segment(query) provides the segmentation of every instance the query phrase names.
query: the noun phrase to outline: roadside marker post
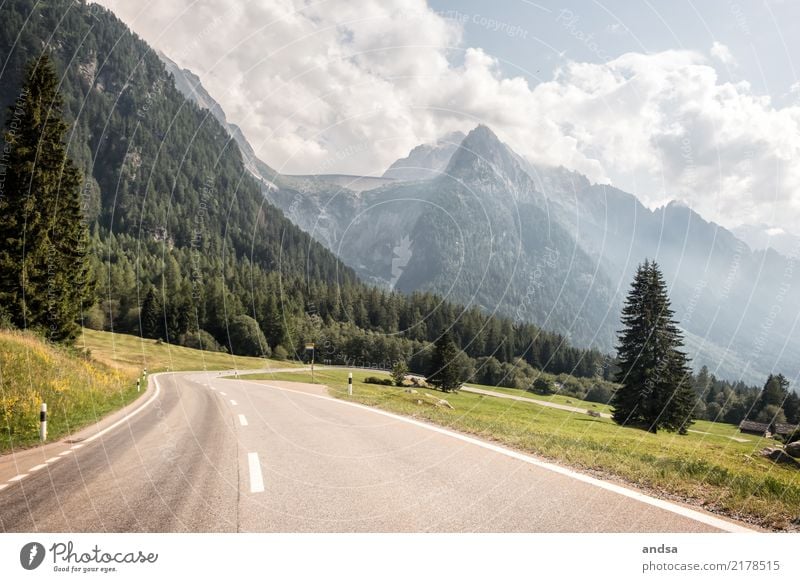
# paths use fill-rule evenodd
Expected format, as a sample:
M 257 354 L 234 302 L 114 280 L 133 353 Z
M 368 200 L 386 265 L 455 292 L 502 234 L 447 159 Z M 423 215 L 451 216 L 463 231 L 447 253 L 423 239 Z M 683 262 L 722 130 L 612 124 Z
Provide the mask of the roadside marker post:
M 348 372 L 348 395 L 352 397 L 352 383 L 353 377 L 352 372 Z
M 139 379 L 137 379 L 137 392 L 140 392 L 140 386 L 141 380 Z
M 42 403 L 41 407 L 40 416 L 40 440 L 45 443 L 47 436 L 47 407 L 46 403 Z
M 311 384 L 315 383 L 314 378 L 314 363 L 315 347 L 315 343 L 306 343 L 305 348 L 307 353 L 309 350 L 311 353 Z

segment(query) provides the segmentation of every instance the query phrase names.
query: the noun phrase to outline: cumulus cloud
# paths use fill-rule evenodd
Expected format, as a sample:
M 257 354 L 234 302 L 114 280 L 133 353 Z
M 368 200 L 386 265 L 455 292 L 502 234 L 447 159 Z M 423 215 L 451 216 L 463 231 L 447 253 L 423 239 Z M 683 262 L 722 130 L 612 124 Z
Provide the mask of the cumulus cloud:
M 232 121 L 240 125 L 263 160 L 284 173 L 336 172 L 378 174 L 417 144 L 455 130 L 467 130 L 484 122 L 519 153 L 539 162 L 569 166 L 600 182 L 612 182 L 653 206 L 679 197 L 707 217 L 730 226 L 744 222 L 765 222 L 791 228 L 800 218 L 800 166 L 794 162 L 800 153 L 800 106 L 775 107 L 768 96 L 755 94 L 747 82 L 722 81 L 707 55 L 677 49 L 653 54 L 629 53 L 603 63 L 566 62 L 549 81 L 537 82 L 504 74 L 497 60 L 481 48 L 463 46 L 462 21 L 433 12 L 424 0 L 355 0 L 351 2 L 304 2 L 289 0 L 252 0 L 242 3 L 202 0 L 142 4 L 103 0 L 149 42 L 198 75 Z M 716 42 L 710 52 L 719 63 L 733 63 L 729 49 Z
M 717 41 L 714 41 L 710 50 L 711 56 L 717 59 L 723 64 L 727 66 L 732 66 L 736 65 L 736 61 L 731 52 L 728 46 Z

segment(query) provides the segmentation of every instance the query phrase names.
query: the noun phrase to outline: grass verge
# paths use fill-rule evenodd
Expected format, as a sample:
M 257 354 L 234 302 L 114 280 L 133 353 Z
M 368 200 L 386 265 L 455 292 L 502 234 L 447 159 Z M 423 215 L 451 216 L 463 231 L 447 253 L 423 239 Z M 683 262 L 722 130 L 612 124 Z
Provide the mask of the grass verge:
M 31 446 L 39 443 L 39 418 L 40 406 L 44 401 L 48 406 L 48 440 L 52 441 L 72 433 L 133 401 L 138 395 L 135 382 L 137 374 L 127 369 L 116 369 L 87 359 L 69 350 L 48 344 L 35 334 L 2 330 L 0 334 L 0 452 Z
M 775 441 L 739 434 L 735 426 L 703 421 L 693 425 L 696 431 L 684 436 L 664 432 L 654 435 L 637 429 L 621 427 L 609 420 L 506 399 L 467 393 L 445 394 L 431 390 L 417 389 L 448 400 L 455 409 L 432 406 L 400 388 L 364 384 L 364 377 L 379 375 L 376 371 L 353 371 L 354 395 L 347 397 L 347 370 L 322 368 L 316 372 L 316 382 L 328 385 L 331 395 L 414 417 L 497 442 L 606 478 L 615 478 L 644 489 L 659 497 L 686 503 L 774 530 L 800 531 L 800 471 L 774 464 L 757 454 L 763 447 L 775 445 Z M 309 372 L 247 375 L 246 379 L 259 379 L 310 382 Z M 744 443 L 730 440 L 731 435 L 748 438 Z M 582 406 L 581 401 L 572 398 L 574 406 Z
M 76 342 L 76 347 L 88 349 L 93 358 L 116 368 L 127 368 L 137 373 L 146 367 L 148 372 L 243 369 L 280 368 L 300 367 L 300 363 L 252 357 L 236 356 L 227 353 L 207 351 L 172 345 L 130 335 L 85 329 Z

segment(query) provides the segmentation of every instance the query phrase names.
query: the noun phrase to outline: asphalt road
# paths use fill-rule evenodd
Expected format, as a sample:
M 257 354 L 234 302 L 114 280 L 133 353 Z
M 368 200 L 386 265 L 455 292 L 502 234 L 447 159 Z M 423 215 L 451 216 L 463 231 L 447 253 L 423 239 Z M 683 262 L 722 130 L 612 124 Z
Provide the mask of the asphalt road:
M 149 391 L 132 408 L 68 441 L 0 458 L 0 531 L 216 532 L 220 531 L 279 532 L 705 532 L 741 530 L 741 525 L 587 477 L 492 444 L 380 411 L 327 397 L 321 387 L 281 382 L 260 382 L 222 379 L 217 372 L 163 374 L 150 379 Z

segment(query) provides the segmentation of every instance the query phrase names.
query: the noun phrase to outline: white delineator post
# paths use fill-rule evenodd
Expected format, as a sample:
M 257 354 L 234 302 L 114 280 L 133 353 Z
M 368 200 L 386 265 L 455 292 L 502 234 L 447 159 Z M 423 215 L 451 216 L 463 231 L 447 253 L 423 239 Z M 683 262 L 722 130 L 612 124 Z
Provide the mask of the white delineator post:
M 42 403 L 41 407 L 40 416 L 40 439 L 42 442 L 46 441 L 47 435 L 47 407 L 46 403 Z
M 137 392 L 140 392 L 140 387 L 141 379 L 137 379 Z
M 349 374 L 348 372 L 348 395 L 352 396 L 352 384 L 353 376 L 351 371 Z

